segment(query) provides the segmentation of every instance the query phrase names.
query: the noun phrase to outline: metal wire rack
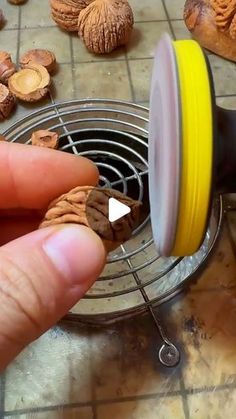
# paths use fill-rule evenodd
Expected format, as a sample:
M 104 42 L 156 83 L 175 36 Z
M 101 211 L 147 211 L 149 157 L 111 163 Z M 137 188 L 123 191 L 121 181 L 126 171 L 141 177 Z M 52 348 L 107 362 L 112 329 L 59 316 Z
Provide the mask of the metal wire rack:
M 125 102 L 99 99 L 64 102 L 47 106 L 17 122 L 3 134 L 12 142 L 30 143 L 31 134 L 38 129 L 48 129 L 57 131 L 60 137 L 60 149 L 65 152 L 86 156 L 95 162 L 99 169 L 100 175 L 99 183 L 101 187 L 114 188 L 133 198 L 143 202 L 143 210 L 141 222 L 130 240 L 114 252 L 109 255 L 108 262 L 102 275 L 85 297 L 67 316 L 67 320 L 99 325 L 107 324 L 124 318 L 146 312 L 150 314 L 157 327 L 163 343 L 159 351 L 159 359 L 162 364 L 169 367 L 174 367 L 179 362 L 180 354 L 177 348 L 166 335 L 154 307 L 166 301 L 176 295 L 205 262 L 214 246 L 220 230 L 223 212 L 221 198 L 215 201 L 206 238 L 199 252 L 191 257 L 179 258 L 163 258 L 158 255 L 153 242 L 150 223 L 148 189 L 148 108 Z

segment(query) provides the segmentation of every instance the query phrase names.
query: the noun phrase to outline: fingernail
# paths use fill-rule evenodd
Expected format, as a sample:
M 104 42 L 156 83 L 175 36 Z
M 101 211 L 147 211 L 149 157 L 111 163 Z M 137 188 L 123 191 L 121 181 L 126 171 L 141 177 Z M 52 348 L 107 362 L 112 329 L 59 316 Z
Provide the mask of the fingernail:
M 102 271 L 105 261 L 105 251 L 101 240 L 93 231 L 86 227 L 70 225 L 70 226 L 64 227 L 50 235 L 42 247 L 57 271 L 59 271 L 63 278 L 70 283 L 71 286 L 79 285 L 84 283 L 86 288 L 95 281 Z

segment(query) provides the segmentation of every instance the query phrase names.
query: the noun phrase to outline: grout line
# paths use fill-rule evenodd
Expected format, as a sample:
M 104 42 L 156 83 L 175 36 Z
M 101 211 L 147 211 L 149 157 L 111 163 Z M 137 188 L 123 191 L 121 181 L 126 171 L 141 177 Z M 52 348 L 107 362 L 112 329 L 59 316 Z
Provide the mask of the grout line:
M 220 95 L 216 95 L 216 98 L 225 98 L 232 97 L 236 97 L 236 93 L 232 93 L 234 94 L 228 94 Z
M 93 419 L 97 419 L 97 413 L 96 394 L 96 389 L 94 369 L 93 362 L 93 338 L 92 333 L 90 333 L 89 346 L 89 361 L 90 365 L 91 383 L 91 391 L 92 399 L 91 406 L 93 414 Z
M 24 26 L 20 29 L 25 30 L 46 29 L 57 28 L 59 27 L 55 24 L 53 25 L 47 25 L 39 26 L 41 25 L 35 26 Z M 153 20 L 138 20 L 133 23 L 137 24 L 154 23 L 159 23 L 166 22 L 169 20 L 167 19 L 159 19 L 155 20 L 155 19 Z M 1 30 L 3 31 L 9 31 L 16 30 L 18 29 L 17 25 L 16 27 L 8 28 L 6 27 Z M 174 19 L 170 19 L 171 22 L 175 22 L 182 21 L 184 20 L 180 18 L 176 18 Z
M 6 378 L 5 373 L 2 373 L 0 377 L 0 419 L 1 419 L 2 415 L 4 416 L 5 406 L 5 390 Z
M 18 26 L 17 43 L 16 59 L 17 67 L 19 64 L 20 47 L 21 31 L 21 7 L 19 7 L 18 14 Z
M 135 103 L 136 101 L 134 86 L 133 85 L 131 72 L 128 58 L 127 53 L 127 49 L 125 49 L 125 59 L 127 70 L 128 78 L 131 91 L 131 97 L 133 102 Z
M 127 397 L 108 399 L 102 399 L 96 401 L 96 406 L 136 401 L 162 399 L 166 399 L 171 397 L 182 396 L 181 391 L 178 390 L 174 391 L 167 392 L 154 393 L 146 395 L 133 396 Z M 9 417 L 22 414 L 33 413 L 48 412 L 55 411 L 59 409 L 67 410 L 73 408 L 88 407 L 93 408 L 93 402 L 82 402 L 80 403 L 73 403 L 43 407 L 23 409 L 16 410 L 10 411 L 5 411 L 5 417 Z M 209 393 L 222 391 L 236 389 L 236 382 L 231 384 L 226 384 L 215 386 L 210 386 L 201 388 L 191 389 L 185 389 L 184 391 L 186 396 L 189 396 L 202 393 L 208 394 Z
M 73 44 L 73 40 L 72 36 L 69 37 L 70 41 L 70 45 L 71 61 L 71 68 L 72 82 L 73 94 L 73 98 L 76 99 L 76 92 L 75 75 L 75 68 L 74 63 L 75 65 L 74 58 L 74 53 Z
M 180 379 L 179 377 L 180 388 L 182 401 L 183 409 L 185 417 L 185 419 L 190 419 L 189 408 L 188 403 L 188 399 L 185 386 L 183 376 L 181 371 L 180 374 Z
M 167 9 L 166 5 L 164 0 L 161 0 L 161 2 L 163 6 L 167 19 L 167 21 L 168 21 L 171 33 L 174 39 L 176 40 L 176 38 L 172 23 Z M 182 20 L 181 18 L 180 20 Z

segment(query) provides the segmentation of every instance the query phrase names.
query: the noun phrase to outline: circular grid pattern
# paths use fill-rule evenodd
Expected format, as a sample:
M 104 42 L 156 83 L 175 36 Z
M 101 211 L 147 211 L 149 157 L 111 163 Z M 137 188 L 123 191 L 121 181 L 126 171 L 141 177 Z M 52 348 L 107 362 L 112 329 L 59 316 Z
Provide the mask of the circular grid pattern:
M 141 222 L 130 240 L 114 252 L 109 255 L 108 262 L 102 275 L 85 297 L 71 312 L 70 317 L 81 321 L 96 323 L 105 323 L 124 316 L 137 314 L 146 310 L 150 303 L 155 304 L 163 302 L 176 294 L 181 287 L 198 269 L 206 259 L 214 244 L 219 232 L 222 216 L 222 205 L 221 200 L 216 202 L 205 241 L 197 254 L 187 258 L 160 258 L 153 243 L 149 212 L 148 179 L 148 109 L 140 106 L 124 102 L 104 100 L 84 100 L 54 104 L 30 115 L 15 124 L 3 134 L 10 140 L 29 144 L 32 132 L 38 129 L 45 129 L 56 130 L 60 137 L 60 150 L 85 156 L 93 160 L 100 170 L 100 186 L 118 189 L 132 198 L 141 200 L 143 204 L 143 212 Z

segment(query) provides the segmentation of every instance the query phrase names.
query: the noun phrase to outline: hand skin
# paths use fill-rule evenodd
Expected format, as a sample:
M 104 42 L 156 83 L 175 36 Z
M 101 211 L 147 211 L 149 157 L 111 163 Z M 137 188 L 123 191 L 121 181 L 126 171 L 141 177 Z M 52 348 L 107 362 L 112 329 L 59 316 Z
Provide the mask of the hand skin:
M 51 201 L 62 194 L 79 185 L 96 185 L 98 180 L 98 171 L 94 164 L 87 159 L 58 151 L 34 146 L 1 142 L 0 147 L 0 305 L 0 372 L 4 370 L 9 364 L 27 345 L 35 340 L 65 315 L 82 297 L 92 285 L 104 268 L 106 258 L 106 254 L 101 240 L 92 230 L 82 226 L 70 224 L 37 230 L 43 213 Z

